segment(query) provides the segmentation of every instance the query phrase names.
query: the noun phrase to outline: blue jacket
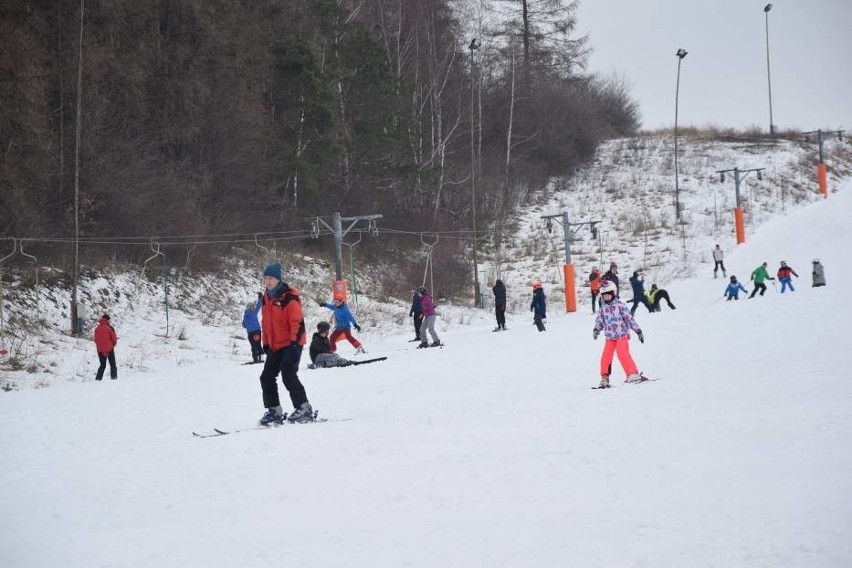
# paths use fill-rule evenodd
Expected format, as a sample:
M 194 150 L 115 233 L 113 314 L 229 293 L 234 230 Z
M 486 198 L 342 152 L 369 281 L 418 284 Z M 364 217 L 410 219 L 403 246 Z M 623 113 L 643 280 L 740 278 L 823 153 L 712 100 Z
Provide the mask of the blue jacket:
M 534 312 L 534 316 L 542 319 L 546 319 L 546 297 L 542 288 L 534 289 L 530 310 Z
M 637 276 L 632 276 L 629 280 L 633 292 L 634 298 L 641 298 L 644 294 L 644 281 Z
M 747 294 L 747 290 L 743 287 L 741 283 L 737 282 L 738 283 L 730 283 L 727 287 L 725 291 L 725 296 L 729 297 L 733 297 L 737 295 L 740 290 Z
M 347 304 L 343 303 L 339 306 L 337 306 L 332 303 L 326 303 L 325 307 L 333 311 L 335 323 L 335 329 L 348 329 L 357 323 Z
M 242 321 L 242 326 L 249 332 L 261 331 L 261 326 L 259 322 L 258 315 L 262 306 L 262 298 L 259 298 L 254 308 L 247 308 L 245 309 Z

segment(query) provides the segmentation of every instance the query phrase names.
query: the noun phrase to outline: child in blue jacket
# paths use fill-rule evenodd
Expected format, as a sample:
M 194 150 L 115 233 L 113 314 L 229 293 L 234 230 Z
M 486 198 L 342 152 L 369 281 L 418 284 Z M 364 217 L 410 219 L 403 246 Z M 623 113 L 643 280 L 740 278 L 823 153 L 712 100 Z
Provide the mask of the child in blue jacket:
M 256 303 L 249 303 L 245 309 L 242 321 L 242 325 L 246 331 L 252 354 L 253 363 L 259 363 L 263 362 L 262 358 L 263 352 L 261 341 L 261 327 L 258 316 L 262 306 L 262 293 L 258 293 Z
M 317 299 L 317 303 L 322 307 L 332 310 L 334 318 L 334 329 L 329 338 L 332 353 L 336 353 L 336 343 L 343 338 L 347 339 L 356 350 L 356 353 L 366 353 L 361 342 L 352 335 L 351 327 L 360 332 L 361 330 L 354 316 L 345 302 L 341 300 L 335 300 L 331 303 L 327 303 Z
M 738 300 L 738 293 L 741 291 L 747 294 L 748 292 L 737 280 L 736 276 L 731 275 L 730 279 L 730 283 L 727 287 L 723 295 L 723 296 L 727 298 L 727 301 Z

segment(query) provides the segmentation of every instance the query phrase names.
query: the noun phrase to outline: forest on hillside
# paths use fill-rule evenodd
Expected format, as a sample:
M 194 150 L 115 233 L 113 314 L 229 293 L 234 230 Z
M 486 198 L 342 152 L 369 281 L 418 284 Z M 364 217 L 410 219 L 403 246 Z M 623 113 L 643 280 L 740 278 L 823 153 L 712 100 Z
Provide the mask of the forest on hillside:
M 381 226 L 424 231 L 470 230 L 473 215 L 481 227 L 502 219 L 554 175 L 567 174 L 592 156 L 600 141 L 635 131 L 639 112 L 623 81 L 584 72 L 588 41 L 575 35 L 575 3 L 565 0 L 4 0 L 0 1 L 0 237 L 26 239 L 41 261 L 67 262 L 70 241 L 75 235 L 110 248 L 84 247 L 89 263 L 99 256 L 137 258 L 138 250 L 122 244 L 159 235 L 241 235 L 262 232 L 310 232 L 306 219 L 339 211 L 345 215 L 382 214 Z M 212 258 L 227 252 L 223 244 L 206 252 Z

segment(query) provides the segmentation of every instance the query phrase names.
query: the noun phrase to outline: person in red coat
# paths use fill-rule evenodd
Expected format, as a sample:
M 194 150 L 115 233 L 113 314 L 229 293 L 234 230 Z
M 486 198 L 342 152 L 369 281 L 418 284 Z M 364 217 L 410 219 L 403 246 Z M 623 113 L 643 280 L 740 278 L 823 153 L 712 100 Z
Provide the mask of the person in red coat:
M 113 380 L 117 379 L 117 369 L 114 351 L 118 339 L 114 329 L 111 324 L 109 315 L 104 314 L 100 320 L 98 325 L 94 331 L 94 339 L 100 363 L 95 378 L 98 381 L 102 380 L 107 361 L 109 361 L 110 367 L 110 375 Z
M 309 422 L 313 420 L 314 412 L 309 402 L 303 385 L 298 378 L 298 370 L 303 347 L 306 342 L 302 305 L 298 290 L 289 286 L 283 282 L 283 266 L 279 263 L 269 263 L 264 270 L 263 275 L 266 291 L 262 298 L 261 319 L 263 348 L 266 358 L 260 380 L 264 405 L 266 412 L 260 420 L 258 425 L 267 426 L 284 423 L 285 418 L 291 422 Z M 289 416 L 285 415 L 280 403 L 277 382 L 279 373 L 289 394 L 294 410 Z

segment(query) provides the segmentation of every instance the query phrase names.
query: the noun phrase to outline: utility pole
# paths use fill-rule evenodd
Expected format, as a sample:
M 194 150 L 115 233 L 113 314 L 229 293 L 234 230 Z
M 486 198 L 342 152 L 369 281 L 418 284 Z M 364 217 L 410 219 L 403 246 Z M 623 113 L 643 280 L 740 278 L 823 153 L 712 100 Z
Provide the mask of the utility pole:
M 735 184 L 735 223 L 737 244 L 743 244 L 745 240 L 744 220 L 743 211 L 741 204 L 740 189 L 740 184 L 750 172 L 756 172 L 759 180 L 762 180 L 762 171 L 766 168 L 740 169 L 736 167 L 735 168 L 723 170 L 716 170 L 720 175 L 720 180 L 724 183 L 726 173 L 733 173 Z
M 842 140 L 845 130 L 823 131 L 818 129 L 814 131 L 805 132 L 805 141 L 810 141 L 810 136 L 815 134 L 817 139 L 819 153 L 818 176 L 819 189 L 825 199 L 828 197 L 827 182 L 827 167 L 825 163 L 824 150 L 824 133 L 836 134 L 838 140 Z
M 340 212 L 335 212 L 332 217 L 332 224 L 330 225 L 321 217 L 314 218 L 312 222 L 312 233 L 315 238 L 320 234 L 319 228 L 321 224 L 332 233 L 334 237 L 335 271 L 335 282 L 333 288 L 334 299 L 345 299 L 348 291 L 343 275 L 342 240 L 360 221 L 367 221 L 368 225 L 367 231 L 374 236 L 378 234 L 376 220 L 382 218 L 382 215 L 365 215 L 350 217 L 341 217 Z M 344 223 L 348 223 L 344 230 Z
M 569 221 L 568 212 L 566 211 L 560 214 L 546 215 L 540 217 L 547 220 L 546 226 L 549 233 L 552 231 L 552 220 L 554 219 L 563 227 L 565 254 L 565 262 L 563 268 L 563 273 L 565 285 L 564 291 L 565 297 L 566 313 L 576 312 L 577 307 L 575 271 L 571 261 L 571 251 L 570 249 L 573 236 L 581 226 L 588 225 L 593 238 L 597 238 L 597 224 L 601 221 L 593 221 L 572 223 Z M 572 233 L 572 226 L 574 229 Z

